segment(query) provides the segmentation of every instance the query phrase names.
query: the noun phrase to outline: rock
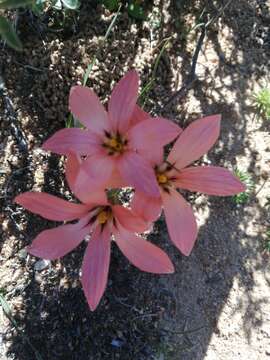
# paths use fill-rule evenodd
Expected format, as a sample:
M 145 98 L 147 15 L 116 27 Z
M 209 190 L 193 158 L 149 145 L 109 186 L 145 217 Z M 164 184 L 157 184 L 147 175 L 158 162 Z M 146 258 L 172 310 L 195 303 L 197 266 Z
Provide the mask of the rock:
M 119 348 L 123 346 L 124 342 L 124 340 L 117 338 L 115 340 L 114 338 L 111 342 L 111 344 L 114 348 L 115 347 Z
M 50 266 L 51 263 L 50 260 L 46 260 L 42 259 L 38 261 L 37 261 L 34 266 L 35 271 L 41 271 L 45 269 Z
M 18 257 L 22 260 L 26 259 L 26 258 L 28 254 L 26 248 L 21 249 L 18 253 Z

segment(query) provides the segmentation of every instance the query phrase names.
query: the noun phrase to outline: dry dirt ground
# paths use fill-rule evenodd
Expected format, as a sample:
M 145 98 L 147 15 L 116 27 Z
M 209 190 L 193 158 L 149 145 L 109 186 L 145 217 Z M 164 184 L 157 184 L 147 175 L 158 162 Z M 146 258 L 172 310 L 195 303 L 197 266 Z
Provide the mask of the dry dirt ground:
M 0 133 L 0 199 L 1 203 L 0 292 L 10 307 L 10 320 L 0 307 L 0 360 L 104 360 L 108 359 L 139 360 L 261 360 L 270 358 L 270 277 L 269 253 L 263 250 L 266 231 L 270 224 L 266 203 L 270 191 L 268 178 L 270 163 L 269 123 L 255 116 L 251 99 L 254 91 L 269 83 L 270 25 L 270 3 L 264 0 L 244 0 L 232 1 L 220 18 L 209 27 L 198 59 L 197 70 L 198 79 L 184 96 L 165 107 L 163 105 L 185 81 L 189 73 L 192 55 L 201 29 L 189 31 L 205 7 L 204 17 L 212 18 L 225 1 L 157 0 L 147 8 L 151 21 L 135 22 L 123 11 L 118 18 L 113 31 L 101 49 L 100 43 L 113 16 L 92 1 L 84 1 L 80 12 L 68 20 L 69 24 L 56 31 L 57 19 L 54 13 L 47 13 L 39 20 L 26 11 L 19 15 L 17 26 L 24 43 L 24 50 L 20 55 L 1 45 L 0 62 Z M 84 297 L 79 280 L 79 269 L 85 244 L 62 260 L 42 265 L 37 259 L 26 254 L 25 248 L 40 230 L 56 225 L 29 213 L 12 202 L 15 195 L 27 190 L 43 190 L 67 198 L 71 197 L 64 180 L 62 159 L 40 150 L 40 145 L 56 130 L 64 126 L 68 113 L 67 102 L 70 85 L 82 82 L 83 73 L 96 53 L 98 60 L 91 73 L 88 83 L 105 103 L 115 82 L 131 67 L 139 70 L 142 86 L 149 80 L 163 40 L 169 36 L 170 40 L 158 66 L 155 87 L 150 91 L 146 106 L 147 111 L 173 119 L 182 126 L 203 115 L 221 113 L 223 119 L 220 139 L 213 150 L 204 158 L 202 162 L 240 169 L 251 174 L 255 187 L 245 205 L 238 205 L 230 198 L 205 197 L 199 194 L 186 194 L 193 205 L 200 228 L 198 241 L 190 257 L 185 258 L 170 244 L 163 219 L 159 220 L 149 238 L 169 253 L 176 267 L 175 275 L 157 276 L 142 273 L 129 264 L 114 246 L 107 291 L 96 312 L 90 313 Z

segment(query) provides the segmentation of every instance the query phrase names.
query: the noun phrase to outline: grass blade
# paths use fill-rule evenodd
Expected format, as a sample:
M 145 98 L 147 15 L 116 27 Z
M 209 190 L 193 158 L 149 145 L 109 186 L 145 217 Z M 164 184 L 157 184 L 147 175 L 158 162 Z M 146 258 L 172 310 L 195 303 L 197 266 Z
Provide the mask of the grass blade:
M 22 44 L 15 31 L 11 23 L 2 16 L 0 16 L 0 34 L 9 46 L 18 51 L 22 51 Z
M 151 77 L 147 84 L 144 86 L 139 96 L 140 100 L 144 102 L 143 107 L 147 101 L 148 96 L 147 96 L 149 92 L 152 88 L 156 79 L 156 75 L 159 63 L 162 56 L 167 46 L 171 39 L 171 37 L 161 40 L 165 42 L 164 43 L 156 59 Z
M 86 86 L 89 76 L 96 61 L 96 56 L 94 56 L 92 61 L 91 62 L 88 66 L 86 71 L 84 75 L 83 81 L 83 85 Z
M 106 32 L 104 39 L 104 41 L 106 41 L 116 21 L 121 9 L 122 5 L 120 5 L 117 12 L 111 22 Z

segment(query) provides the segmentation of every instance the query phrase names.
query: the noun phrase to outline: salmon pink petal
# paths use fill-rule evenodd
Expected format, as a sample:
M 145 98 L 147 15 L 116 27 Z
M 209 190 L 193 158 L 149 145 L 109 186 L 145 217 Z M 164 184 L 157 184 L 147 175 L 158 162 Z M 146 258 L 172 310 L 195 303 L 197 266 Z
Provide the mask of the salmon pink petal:
M 133 126 L 145 120 L 150 118 L 151 117 L 148 113 L 143 110 L 136 104 L 130 120 L 130 126 Z
M 138 95 L 139 80 L 137 72 L 133 70 L 131 70 L 117 83 L 113 90 L 109 103 L 108 108 L 109 116 L 114 131 L 118 130 L 122 133 L 128 130 L 130 120 L 134 111 L 134 110 Z
M 150 196 L 159 197 L 160 193 L 158 184 L 155 175 L 154 171 L 149 162 L 146 161 L 143 157 L 136 153 L 130 151 L 121 156 L 117 164 L 118 169 L 120 174 L 125 181 L 131 186 L 145 193 Z
M 145 158 L 149 160 L 151 164 L 156 165 L 161 163 L 163 159 L 163 147 L 167 144 L 174 140 L 182 131 L 180 127 L 171 121 L 163 118 L 150 118 L 138 124 L 129 130 L 128 135 L 130 147 L 136 150 Z
M 65 255 L 71 251 L 81 243 L 90 230 L 90 226 L 86 226 L 85 220 L 81 220 L 79 223 L 73 224 L 62 225 L 53 229 L 43 231 L 34 239 L 32 243 L 28 248 L 28 252 L 33 255 L 39 257 L 46 259 L 52 260 L 57 259 Z
M 198 166 L 199 167 L 190 167 L 182 170 L 179 174 L 176 183 L 180 188 L 186 189 L 192 191 L 196 191 L 211 195 L 228 196 L 236 194 L 245 191 L 245 187 L 237 177 L 233 175 L 230 171 L 221 167 L 207 166 L 202 167 Z
M 169 234 L 172 241 L 175 245 L 184 255 L 188 256 L 193 248 L 197 235 L 197 227 L 195 218 L 192 210 L 190 206 L 178 192 L 174 189 L 170 189 L 170 193 L 162 191 L 162 197 L 166 222 Z
M 128 187 L 129 185 L 123 178 L 120 174 L 118 169 L 115 167 L 112 173 L 110 178 L 108 180 L 104 187 L 107 189 L 110 188 L 115 188 Z
M 134 232 L 142 232 L 146 231 L 149 227 L 149 224 L 140 217 L 131 211 L 131 210 L 119 205 L 114 205 L 116 206 L 112 206 L 113 212 L 114 215 L 118 222 L 127 230 Z
M 95 190 L 90 188 L 87 192 L 79 191 L 81 190 L 76 191 L 76 197 L 80 199 L 83 203 L 88 204 L 88 207 L 94 207 L 100 205 L 107 205 L 108 203 L 106 192 L 105 193 L 104 189 L 95 189 Z
M 163 162 L 164 158 L 164 147 L 156 146 L 158 147 L 153 148 L 151 152 L 149 152 L 149 148 L 147 151 L 146 149 L 142 150 L 142 149 L 138 151 L 139 155 L 148 160 L 152 166 L 160 165 Z
M 65 173 L 66 179 L 70 189 L 74 192 L 77 176 L 79 172 L 82 160 L 81 160 L 80 156 L 74 153 L 69 153 L 71 154 L 68 154 L 66 162 Z
M 84 125 L 90 130 L 95 133 L 102 135 L 104 134 L 104 130 L 109 130 L 109 124 L 107 112 L 105 111 L 104 107 L 99 100 L 96 94 L 92 90 L 87 87 L 81 86 L 73 86 L 71 89 L 69 99 L 69 108 L 73 115 Z
M 160 196 L 159 198 L 150 197 L 141 192 L 137 190 L 136 190 L 131 202 L 130 207 L 131 205 L 131 210 L 137 214 L 146 221 L 148 222 L 152 222 L 154 221 L 160 216 L 162 208 L 162 204 Z
M 90 155 L 94 154 L 99 151 L 101 142 L 100 138 L 95 134 L 89 131 L 77 128 L 69 128 L 65 129 L 62 129 L 58 131 L 45 142 L 42 147 L 44 150 L 49 151 L 62 155 L 68 155 L 71 151 L 77 153 L 81 155 Z
M 138 268 L 143 271 L 159 274 L 166 274 L 174 272 L 174 266 L 169 258 L 166 253 L 156 246 L 140 237 L 123 229 L 124 228 L 119 227 L 119 231 L 114 233 L 116 242 L 118 246 L 122 252 L 128 259 L 132 264 Z
M 14 201 L 28 210 L 45 218 L 50 220 L 57 221 L 70 221 L 81 217 L 87 213 L 89 208 L 88 206 L 81 204 L 75 204 L 49 194 L 40 192 L 26 192 L 17 196 Z
M 85 203 L 91 202 L 92 193 L 98 191 L 102 191 L 105 189 L 105 185 L 110 178 L 115 166 L 115 161 L 113 157 L 99 153 L 83 161 L 79 172 L 76 181 L 74 188 L 75 195 Z
M 221 115 L 214 115 L 212 116 L 208 116 L 201 119 L 195 121 L 188 126 L 182 133 L 174 145 L 168 157 L 168 161 L 173 164 L 174 164 L 176 168 L 181 169 L 198 159 L 203 155 L 213 146 L 217 139 L 219 135 L 220 129 L 220 125 Z
M 76 189 L 77 178 L 80 168 L 82 161 L 79 156 L 72 153 L 68 155 L 66 165 L 66 178 L 70 188 L 75 195 L 82 203 L 94 205 L 101 204 L 107 204 L 107 197 L 105 191 L 102 189 L 98 189 L 94 191 L 92 190 L 89 191 L 89 187 L 85 192 L 85 188 L 80 188 Z M 88 177 L 84 180 L 88 182 L 88 186 L 89 184 Z
M 176 124 L 171 121 L 164 118 L 159 117 L 157 118 L 151 118 L 139 123 L 130 129 L 128 133 L 129 142 L 131 147 L 139 151 L 142 150 L 147 151 L 150 153 L 157 147 L 162 147 L 171 142 L 182 132 L 182 129 Z
M 83 261 L 82 268 L 82 275 L 81 280 L 84 292 L 91 310 L 94 311 L 98 305 L 106 287 L 108 276 L 109 267 L 110 259 L 110 232 L 108 227 L 106 225 L 102 231 L 100 226 L 98 226 L 93 233 L 86 250 Z

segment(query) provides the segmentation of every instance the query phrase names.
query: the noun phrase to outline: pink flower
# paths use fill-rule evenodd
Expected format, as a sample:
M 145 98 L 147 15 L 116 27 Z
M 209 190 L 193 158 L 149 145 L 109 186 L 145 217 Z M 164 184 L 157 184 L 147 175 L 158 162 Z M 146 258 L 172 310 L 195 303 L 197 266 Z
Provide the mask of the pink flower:
M 83 202 L 79 204 L 72 203 L 46 193 L 26 192 L 16 197 L 14 201 L 29 210 L 47 219 L 55 221 L 71 221 L 78 218 L 78 222 L 61 225 L 53 229 L 42 231 L 33 241 L 28 250 L 30 254 L 43 258 L 52 260 L 62 257 L 71 251 L 82 242 L 87 235 L 91 233 L 91 237 L 85 253 L 82 265 L 82 275 L 81 279 L 84 292 L 91 310 L 95 310 L 105 290 L 107 282 L 110 258 L 110 251 L 111 235 L 113 235 L 118 247 L 131 263 L 143 271 L 161 274 L 172 273 L 174 268 L 166 253 L 159 248 L 134 233 L 145 231 L 148 227 L 145 221 L 123 206 L 110 204 L 107 200 L 105 192 L 97 192 L 86 195 L 82 192 L 76 195 Z M 67 177 L 70 187 L 74 189 L 74 181 L 78 164 L 75 156 L 70 155 L 67 170 Z
M 178 188 L 201 192 L 205 194 L 223 196 L 233 195 L 244 191 L 245 187 L 240 181 L 227 170 L 221 167 L 209 166 L 186 167 L 198 159 L 212 147 L 218 138 L 220 130 L 220 115 L 213 115 L 195 121 L 185 129 L 175 143 L 165 163 L 162 156 L 154 165 L 157 180 L 159 184 L 160 194 L 159 198 L 148 197 L 139 191 L 136 191 L 131 205 L 132 210 L 147 221 L 154 221 L 160 214 L 163 205 L 167 225 L 171 240 L 175 245 L 184 255 L 188 256 L 193 248 L 197 235 L 197 227 L 194 215 L 190 206 L 176 189 Z
M 70 91 L 69 106 L 72 113 L 87 129 L 63 129 L 59 131 L 44 143 L 43 148 L 64 155 L 74 152 L 79 155 L 88 156 L 82 163 L 78 177 L 76 187 L 81 189 L 85 186 L 88 190 L 91 183 L 92 189 L 115 181 L 132 186 L 149 195 L 155 197 L 159 197 L 159 189 L 153 169 L 149 163 L 163 152 L 163 146 L 172 141 L 180 134 L 181 130 L 176 124 L 163 118 L 152 118 L 136 105 L 138 94 L 138 84 L 139 80 L 136 71 L 129 71 L 114 88 L 108 106 L 108 114 L 94 92 L 87 87 L 75 86 Z

